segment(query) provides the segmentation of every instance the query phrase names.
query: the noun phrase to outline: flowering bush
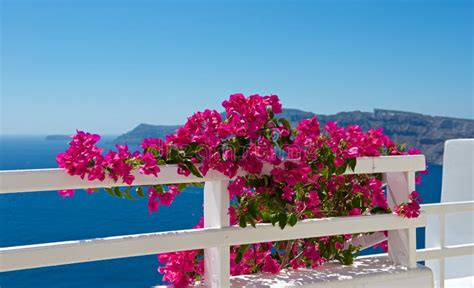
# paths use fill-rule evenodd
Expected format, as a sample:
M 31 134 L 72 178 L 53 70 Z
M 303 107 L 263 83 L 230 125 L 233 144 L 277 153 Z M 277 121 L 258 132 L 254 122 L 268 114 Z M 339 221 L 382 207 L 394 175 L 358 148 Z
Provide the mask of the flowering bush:
M 271 223 L 283 228 L 288 225 L 293 226 L 300 220 L 312 218 L 367 215 L 379 213 L 390 213 L 383 188 L 380 174 L 344 175 L 346 169 L 354 169 L 357 157 L 389 155 L 418 154 L 417 150 L 406 151 L 405 145 L 397 145 L 379 129 L 371 129 L 365 132 L 357 125 L 342 127 L 331 121 L 322 128 L 316 117 L 300 121 L 294 129 L 287 119 L 276 117 L 283 110 L 277 95 L 268 96 L 234 94 L 223 103 L 225 114 L 212 110 L 194 113 L 184 125 L 165 139 L 144 139 L 141 145 L 142 151 L 129 151 L 127 146 L 116 145 L 117 150 L 103 153 L 103 149 L 97 146 L 100 136 L 80 131 L 74 136 L 67 151 L 57 156 L 58 165 L 70 174 L 91 180 L 110 178 L 131 185 L 135 179 L 131 171 L 138 170 L 141 174 L 159 176 L 160 164 L 178 164 L 178 173 L 201 177 L 211 170 L 215 170 L 233 179 L 228 187 L 231 203 L 229 214 L 231 224 L 244 227 L 258 223 Z M 258 273 L 277 273 L 284 268 L 317 267 L 330 260 L 337 260 L 344 264 L 351 264 L 359 249 L 348 242 L 354 235 L 349 234 L 335 236 L 251 244 L 231 247 L 231 275 Z M 174 283 L 176 287 L 185 287 L 203 278 L 203 251 L 196 250 L 161 254 L 157 258 L 165 265 L 158 270 L 164 274 L 163 280 Z M 170 206 L 175 198 L 186 186 L 202 184 L 192 183 L 176 185 L 157 185 L 146 187 L 137 187 L 135 191 L 139 197 L 148 197 L 148 208 L 150 213 L 156 212 L 160 205 Z M 413 191 L 409 202 L 396 207 L 395 212 L 405 217 L 418 217 L 420 208 L 417 193 Z M 124 188 L 105 188 L 107 192 L 113 196 L 132 198 L 131 186 Z M 75 192 L 71 190 L 60 190 L 62 196 L 72 196 Z M 239 170 L 246 172 L 245 176 L 236 176 Z M 196 227 L 202 227 L 203 219 Z

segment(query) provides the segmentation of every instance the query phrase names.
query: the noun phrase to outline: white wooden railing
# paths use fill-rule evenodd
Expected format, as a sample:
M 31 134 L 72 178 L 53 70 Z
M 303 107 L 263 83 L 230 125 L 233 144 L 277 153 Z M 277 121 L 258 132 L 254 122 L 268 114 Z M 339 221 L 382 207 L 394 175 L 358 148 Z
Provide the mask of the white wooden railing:
M 446 229 L 446 214 L 470 212 L 474 212 L 474 201 L 463 201 L 460 202 L 428 204 L 422 205 L 422 211 L 426 216 L 433 215 L 438 217 L 439 225 L 440 247 L 421 249 L 417 251 L 417 261 L 434 260 L 440 260 L 439 282 L 441 288 L 445 287 L 445 258 L 468 255 L 474 255 L 474 243 L 455 245 L 445 245 Z M 472 272 L 474 276 L 474 271 L 472 271 Z
M 283 230 L 270 224 L 258 224 L 256 228 L 242 228 L 229 226 L 228 210 L 229 202 L 227 187 L 230 179 L 217 172 L 211 171 L 203 178 L 179 176 L 175 165 L 160 166 L 161 171 L 158 177 L 136 174 L 134 185 L 149 185 L 173 183 L 205 182 L 204 195 L 204 204 L 205 228 L 197 229 L 130 235 L 84 240 L 49 243 L 0 248 L 0 272 L 67 264 L 154 254 L 158 253 L 196 249 L 205 249 L 205 276 L 207 287 L 230 287 L 229 246 L 269 241 L 275 241 L 388 230 L 389 256 L 395 264 L 416 268 L 416 261 L 455 255 L 471 252 L 472 247 L 442 247 L 438 249 L 426 249 L 416 253 L 416 228 L 425 225 L 424 216 L 414 219 L 406 219 L 392 214 L 382 215 L 312 219 L 300 221 L 293 227 L 287 227 Z M 358 158 L 354 171 L 346 171 L 346 174 L 384 173 L 387 184 L 390 207 L 407 200 L 409 193 L 415 189 L 415 172 L 425 170 L 425 157 L 421 155 L 408 156 L 370 157 Z M 125 186 L 112 180 L 98 181 L 88 181 L 67 175 L 63 170 L 56 169 L 0 171 L 0 193 L 36 192 L 65 189 L 94 188 Z M 449 205 L 444 208 L 436 208 L 432 205 L 423 207 L 428 212 L 449 212 Z M 466 203 L 455 207 L 472 210 L 473 203 Z M 361 243 L 382 241 L 380 237 L 367 241 L 359 239 Z

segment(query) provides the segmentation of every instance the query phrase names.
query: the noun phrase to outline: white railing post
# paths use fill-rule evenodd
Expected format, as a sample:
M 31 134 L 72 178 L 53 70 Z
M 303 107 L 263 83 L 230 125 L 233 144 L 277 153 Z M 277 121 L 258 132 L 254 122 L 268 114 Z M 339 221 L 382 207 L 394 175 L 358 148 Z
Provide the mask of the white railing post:
M 205 182 L 204 191 L 204 228 L 219 228 L 229 226 L 229 218 L 228 214 L 229 202 L 229 195 L 227 189 L 229 181 L 211 181 Z M 219 288 L 223 288 L 230 287 L 230 247 L 223 246 L 205 249 L 204 253 L 205 277 L 204 275 L 206 287 Z
M 440 244 L 440 248 L 442 249 L 446 248 L 446 212 L 445 214 L 443 210 L 438 216 L 439 218 Z M 440 288 L 444 288 L 445 286 L 446 264 L 445 257 L 443 257 L 439 259 L 439 278 Z
M 395 264 L 405 266 L 411 268 L 416 268 L 416 228 L 407 228 L 409 229 L 395 230 L 388 230 L 388 253 L 390 258 Z M 392 209 L 396 205 L 409 200 L 409 194 L 413 191 L 415 191 L 415 172 L 399 172 L 395 173 L 386 173 L 388 200 L 389 205 Z

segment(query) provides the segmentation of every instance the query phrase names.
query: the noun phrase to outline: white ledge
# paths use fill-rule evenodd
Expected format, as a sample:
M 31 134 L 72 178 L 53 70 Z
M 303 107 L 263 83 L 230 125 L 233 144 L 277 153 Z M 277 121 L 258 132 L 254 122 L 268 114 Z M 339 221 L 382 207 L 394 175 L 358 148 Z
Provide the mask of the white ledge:
M 70 176 L 62 169 L 35 169 L 31 170 L 12 170 L 0 171 L 0 193 L 36 192 L 66 189 L 105 188 L 106 187 L 123 186 L 128 186 L 121 182 L 116 182 L 108 178 L 102 182 L 97 180 L 93 181 L 84 180 L 77 176 Z M 362 157 L 357 159 L 357 164 L 354 171 L 348 169 L 344 174 L 360 174 L 421 171 L 426 169 L 424 155 L 405 155 L 402 156 Z M 161 165 L 158 177 L 151 175 L 144 175 L 135 171 L 134 175 L 136 178 L 133 185 L 151 185 L 175 183 L 205 182 L 210 181 L 228 180 L 228 177 L 216 171 L 209 171 L 205 177 L 201 178 L 192 175 L 184 176 L 177 173 L 177 165 Z M 269 173 L 271 166 L 266 164 L 263 173 Z
M 338 263 L 328 263 L 321 267 L 314 269 L 283 270 L 277 275 L 263 273 L 251 275 L 234 276 L 230 279 L 232 288 L 243 287 L 261 288 L 303 287 L 307 288 L 334 287 L 360 287 L 369 288 L 382 287 L 386 288 L 405 287 L 433 287 L 433 276 L 431 270 L 421 265 L 414 269 L 408 269 L 405 267 L 395 265 L 387 258 L 389 257 L 367 257 L 356 259 L 352 265 L 348 266 L 342 265 Z M 173 287 L 160 285 L 154 287 Z

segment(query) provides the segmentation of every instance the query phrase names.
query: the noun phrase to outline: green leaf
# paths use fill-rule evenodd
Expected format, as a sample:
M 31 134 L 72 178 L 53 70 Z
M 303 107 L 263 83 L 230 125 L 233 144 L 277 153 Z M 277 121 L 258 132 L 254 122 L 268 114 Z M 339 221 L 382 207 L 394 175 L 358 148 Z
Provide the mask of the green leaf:
M 136 193 L 138 196 L 143 198 L 144 197 L 145 197 L 142 186 L 138 186 L 136 189 Z
M 357 159 L 355 158 L 350 158 L 352 159 L 348 159 L 347 162 L 347 163 L 349 167 L 352 171 L 355 171 L 356 163 L 357 163 Z
M 122 198 L 123 196 L 123 195 L 119 187 L 114 187 L 113 190 L 114 194 L 118 197 Z
M 343 250 L 342 253 L 343 257 L 342 257 L 338 260 L 344 265 L 349 265 L 353 264 L 354 258 L 354 257 L 351 251 L 349 250 Z
M 154 185 L 153 187 L 159 194 L 164 193 L 164 189 L 162 185 Z
M 370 212 L 372 214 L 386 214 L 388 213 L 387 209 L 380 207 L 375 207 L 371 209 Z
M 186 147 L 185 154 L 188 157 L 192 156 L 197 152 L 200 147 L 197 143 L 193 142 Z
M 281 212 L 278 217 L 279 226 L 282 230 L 286 226 L 288 218 L 287 219 L 287 214 L 283 212 Z
M 352 207 L 355 208 L 361 208 L 363 204 L 362 193 L 358 193 L 354 198 L 352 201 Z
M 130 200 L 135 200 L 131 194 L 130 192 L 130 188 L 129 186 L 124 190 L 125 196 L 126 198 Z
M 168 154 L 169 152 L 168 157 L 170 159 L 176 160 L 174 159 L 176 159 L 178 155 L 178 151 L 176 149 L 172 148 L 170 148 Z
M 328 175 L 327 179 L 328 178 L 334 174 L 335 174 L 336 170 L 334 166 L 335 165 L 329 165 L 328 168 Z
M 297 217 L 295 213 L 291 213 L 288 218 L 288 223 L 290 226 L 294 226 L 297 222 Z
M 279 220 L 279 214 L 275 213 L 273 214 L 271 214 L 270 219 L 271 222 L 274 227 L 275 225 Z
M 337 175 L 342 175 L 347 169 L 347 163 L 344 163 L 346 164 L 340 166 L 335 169 L 336 176 Z
M 192 186 L 200 188 L 204 188 L 205 183 L 203 182 L 195 182 L 190 184 L 192 185 Z
M 186 183 L 182 183 L 178 185 L 177 188 L 179 191 L 182 191 L 188 187 L 188 184 Z
M 194 163 L 190 162 L 192 161 L 188 159 L 184 159 L 183 164 L 184 162 L 184 164 L 194 176 L 201 178 L 203 177 L 200 172 L 194 164 Z
M 248 244 L 244 244 L 246 245 L 242 245 L 238 248 L 237 253 L 235 260 L 235 263 L 239 264 L 241 260 L 244 253 L 248 250 L 249 246 Z
M 270 182 L 269 176 L 267 175 L 263 175 L 264 185 L 264 187 L 268 187 L 268 186 Z
M 239 250 L 241 249 L 239 249 L 236 254 L 235 261 L 236 264 L 240 263 L 241 259 L 242 261 L 243 253 Z
M 289 122 L 286 118 L 281 118 L 277 120 L 279 121 L 277 122 L 280 122 L 287 130 L 291 131 L 291 126 Z
M 247 225 L 247 223 L 246 218 L 247 218 L 245 214 L 243 214 L 242 216 L 241 214 L 239 221 L 239 225 L 241 228 L 245 228 Z
M 110 196 L 115 197 L 117 196 L 115 195 L 112 188 L 104 188 L 104 189 Z
M 297 197 L 295 198 L 300 200 L 304 198 L 305 194 L 305 193 L 302 186 L 297 184 L 294 188 L 296 196 Z
M 328 167 L 326 166 L 324 166 L 320 173 L 322 177 L 323 177 L 327 179 L 328 178 L 327 174 L 328 176 Z
M 270 108 L 268 108 L 267 111 L 270 119 L 273 118 L 274 118 L 274 113 L 272 109 Z
M 255 220 L 251 215 L 247 215 L 247 219 L 250 223 L 253 228 L 256 228 L 256 224 Z
M 249 213 L 253 218 L 257 218 L 257 216 L 259 212 L 257 205 L 254 201 L 252 201 L 248 203 L 247 208 Z
M 261 211 L 260 214 L 263 223 L 271 223 L 271 216 L 269 212 L 265 211 Z

